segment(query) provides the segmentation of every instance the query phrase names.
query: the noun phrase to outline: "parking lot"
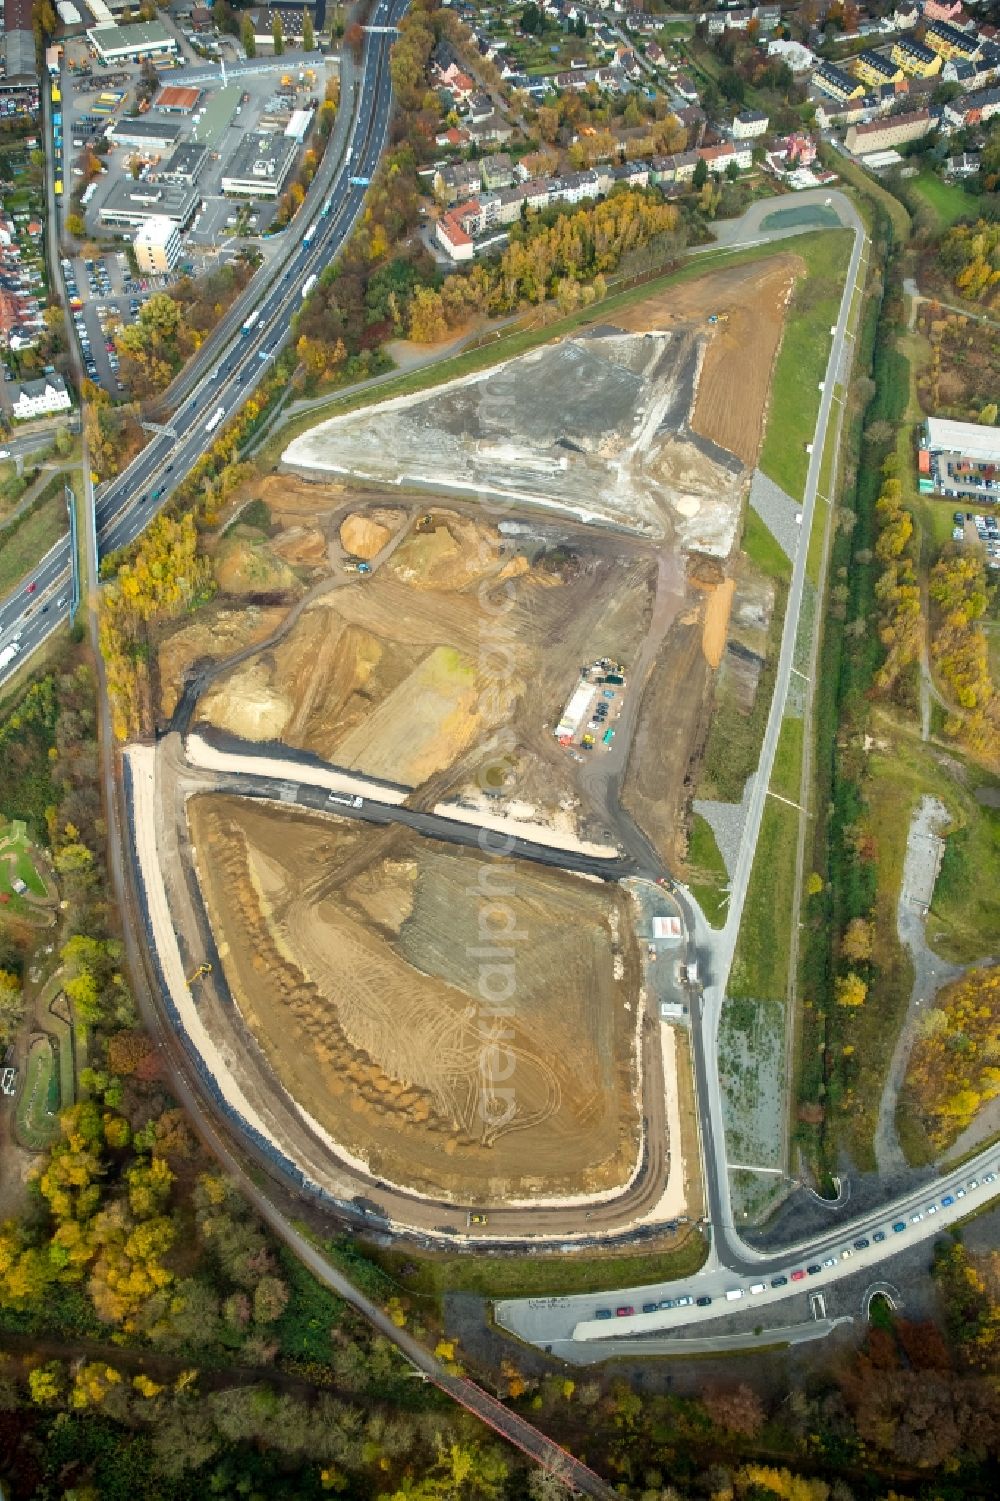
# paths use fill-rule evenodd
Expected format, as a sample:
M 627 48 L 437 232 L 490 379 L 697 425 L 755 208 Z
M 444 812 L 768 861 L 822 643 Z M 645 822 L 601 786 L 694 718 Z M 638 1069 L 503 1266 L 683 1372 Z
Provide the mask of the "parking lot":
M 985 548 L 987 556 L 987 566 L 994 570 L 1000 570 L 1000 521 L 995 514 L 967 511 L 954 511 L 952 539 L 959 544 L 980 542 Z
M 62 268 L 87 376 L 117 397 L 126 389 L 120 379 L 118 357 L 114 347 L 114 333 L 118 327 L 135 320 L 144 302 L 151 293 L 169 283 L 167 277 L 133 278 L 125 252 L 117 252 L 94 258 L 63 259 Z

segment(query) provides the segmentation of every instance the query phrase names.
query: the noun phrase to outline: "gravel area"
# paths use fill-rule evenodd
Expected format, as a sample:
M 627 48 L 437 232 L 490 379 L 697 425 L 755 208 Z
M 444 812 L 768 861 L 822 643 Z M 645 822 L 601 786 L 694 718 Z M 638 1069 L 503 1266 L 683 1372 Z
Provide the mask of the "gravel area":
M 961 974 L 963 969 L 937 957 L 926 943 L 925 921 L 944 851 L 944 841 L 936 831 L 951 822 L 947 808 L 937 798 L 924 795 L 911 818 L 901 889 L 897 910 L 897 929 L 901 941 L 908 951 L 914 966 L 914 978 L 907 1012 L 895 1046 L 880 1105 L 874 1148 L 880 1173 L 903 1170 L 906 1164 L 896 1133 L 895 1119 L 899 1093 L 923 1012 L 930 1008 L 939 989 Z
M 801 527 L 795 519 L 800 512 L 799 504 L 758 469 L 753 472 L 749 498 L 750 504 L 761 518 L 790 560 L 794 559 L 801 536 Z
M 755 774 L 747 778 L 741 802 L 734 803 L 703 799 L 695 799 L 692 806 L 694 811 L 704 817 L 712 829 L 728 875 L 732 878 L 739 852 L 747 811 Z

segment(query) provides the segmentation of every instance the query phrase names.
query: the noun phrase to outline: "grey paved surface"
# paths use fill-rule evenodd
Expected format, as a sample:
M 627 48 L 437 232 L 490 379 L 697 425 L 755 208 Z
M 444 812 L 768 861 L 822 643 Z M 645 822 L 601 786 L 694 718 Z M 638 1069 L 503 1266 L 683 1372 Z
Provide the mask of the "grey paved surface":
M 938 957 L 927 945 L 925 933 L 926 912 L 931 900 L 945 844 L 937 831 L 951 823 L 949 812 L 938 799 L 924 795 L 912 817 L 908 837 L 901 891 L 897 909 L 897 932 L 913 963 L 914 977 L 907 1012 L 898 1037 L 880 1103 L 874 1148 L 880 1175 L 905 1170 L 906 1164 L 897 1136 L 895 1120 L 899 1094 L 921 1019 L 942 987 L 963 973 L 962 969 Z
M 758 469 L 753 472 L 749 499 L 751 507 L 756 511 L 790 560 L 794 559 L 802 532 L 802 526 L 795 521 L 796 514 L 800 514 L 800 506 L 782 489 Z

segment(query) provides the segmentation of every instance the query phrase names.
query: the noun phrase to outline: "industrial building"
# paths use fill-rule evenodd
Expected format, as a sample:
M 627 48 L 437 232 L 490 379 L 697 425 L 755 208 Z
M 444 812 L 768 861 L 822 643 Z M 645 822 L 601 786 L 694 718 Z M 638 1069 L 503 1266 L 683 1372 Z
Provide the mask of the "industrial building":
M 182 133 L 183 125 L 174 121 L 154 119 L 147 115 L 138 117 L 126 117 L 115 123 L 108 132 L 108 137 L 114 144 L 137 148 L 147 152 L 166 152 L 173 149 Z
M 159 181 L 154 183 L 126 179 L 115 183 L 101 207 L 99 216 L 103 225 L 137 228 L 152 218 L 159 216 L 167 217 L 181 230 L 188 228 L 196 213 L 200 197 L 197 187 Z
M 296 141 L 282 135 L 265 135 L 255 134 L 246 136 L 229 161 L 222 174 L 222 190 L 225 195 L 254 198 L 275 198 L 279 196 L 290 173 L 297 153 Z
M 193 118 L 194 123 L 190 138 L 192 142 L 206 146 L 210 150 L 217 150 L 227 130 L 232 122 L 241 99 L 241 88 L 235 84 L 229 84 L 214 90 Z
M 189 114 L 197 107 L 202 93 L 201 89 L 195 87 L 163 86 L 153 102 L 156 109 L 172 113 Z
M 1000 429 L 991 426 L 927 417 L 918 455 L 918 466 L 921 490 L 934 491 L 949 497 L 973 500 L 995 505 L 1000 501 Z
M 151 274 L 170 274 L 176 267 L 181 257 L 182 247 L 179 230 L 173 220 L 160 214 L 145 221 L 136 233 L 133 243 L 137 266 L 140 272 Z
M 177 145 L 165 162 L 160 165 L 158 175 L 161 180 L 191 187 L 199 178 L 208 160 L 209 153 L 206 146 L 191 142 L 183 142 Z
M 161 22 L 154 21 L 123 26 L 105 24 L 89 29 L 86 34 L 103 64 L 108 64 L 166 54 L 176 54 L 178 50 L 177 40 Z

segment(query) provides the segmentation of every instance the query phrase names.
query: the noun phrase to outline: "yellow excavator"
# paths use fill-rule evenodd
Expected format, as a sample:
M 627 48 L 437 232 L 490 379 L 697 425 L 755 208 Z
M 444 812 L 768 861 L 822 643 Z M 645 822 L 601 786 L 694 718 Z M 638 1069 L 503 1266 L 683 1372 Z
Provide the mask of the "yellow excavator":
M 199 979 L 212 973 L 212 964 L 209 962 L 202 962 L 188 978 L 186 982 L 189 988 L 192 988 L 195 982 Z

